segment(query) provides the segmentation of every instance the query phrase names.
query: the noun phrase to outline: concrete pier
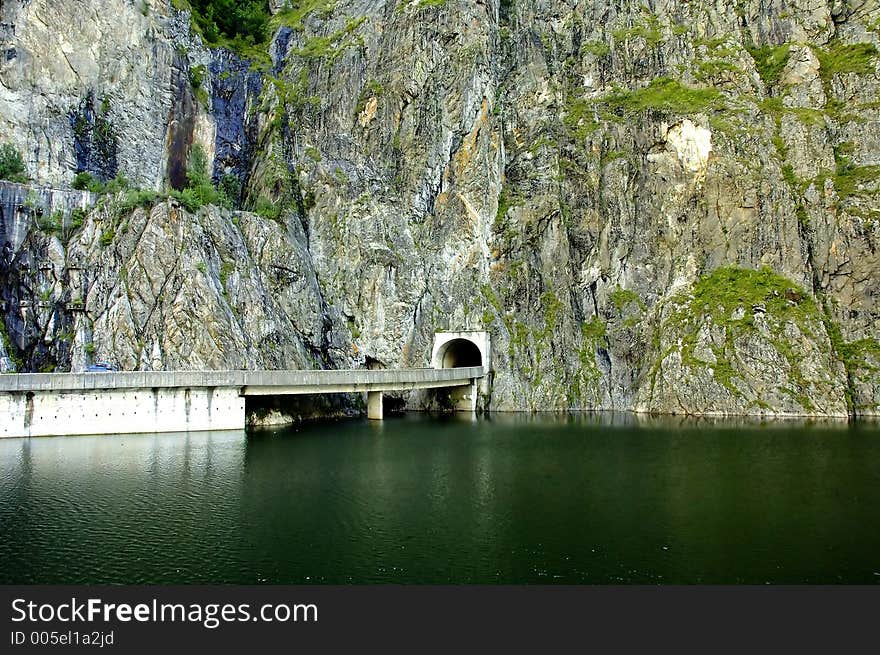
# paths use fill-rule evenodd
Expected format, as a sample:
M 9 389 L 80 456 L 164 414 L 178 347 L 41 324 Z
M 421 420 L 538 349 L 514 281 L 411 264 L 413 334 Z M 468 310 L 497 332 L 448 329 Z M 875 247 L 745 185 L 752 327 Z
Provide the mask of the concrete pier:
M 367 415 L 369 420 L 383 420 L 383 391 L 372 391 L 367 393 Z

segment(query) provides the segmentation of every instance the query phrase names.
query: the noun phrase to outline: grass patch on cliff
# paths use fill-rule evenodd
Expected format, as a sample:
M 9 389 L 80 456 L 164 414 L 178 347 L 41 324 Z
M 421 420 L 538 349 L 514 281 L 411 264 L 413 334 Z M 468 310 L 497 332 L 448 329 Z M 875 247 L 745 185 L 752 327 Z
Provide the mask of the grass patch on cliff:
M 820 313 L 815 302 L 803 289 L 787 278 L 776 273 L 767 267 L 757 270 L 734 267 L 722 267 L 700 278 L 694 286 L 692 298 L 688 302 L 688 314 L 679 316 L 683 321 L 689 317 L 712 318 L 717 325 L 730 324 L 730 315 L 739 308 L 745 309 L 747 315 L 752 308 L 763 307 L 771 315 L 782 320 L 792 320 L 800 326 L 806 320 L 819 319 Z M 747 319 L 741 319 L 748 325 Z
M 353 37 L 353 33 L 367 18 L 361 17 L 357 19 L 350 19 L 343 28 L 327 36 L 315 36 L 307 40 L 302 47 L 293 51 L 298 55 L 306 59 L 327 58 L 332 63 L 347 49 L 361 42 L 359 38 Z
M 858 194 L 868 192 L 876 192 L 876 184 L 880 178 L 880 166 L 856 166 L 848 162 L 844 164 L 838 163 L 836 174 L 834 178 L 835 188 L 840 198 L 845 199 Z M 868 189 L 867 186 L 873 186 L 873 189 Z
M 260 196 L 253 205 L 252 211 L 267 220 L 278 222 L 280 220 L 282 212 L 282 208 L 280 203 L 264 196 Z
M 385 91 L 383 85 L 375 79 L 369 79 L 359 94 L 355 110 L 355 114 L 357 115 L 362 113 L 366 107 L 368 101 L 372 98 L 376 98 L 377 99 L 383 95 Z
M 642 322 L 647 306 L 638 294 L 631 290 L 617 286 L 609 295 L 609 299 L 622 321 L 622 325 L 626 328 L 635 328 Z
M 880 182 L 880 166 L 858 166 L 852 160 L 854 145 L 850 142 L 843 142 L 834 147 L 834 152 L 836 168 L 833 178 L 836 192 L 841 200 L 845 200 L 855 195 L 866 193 L 871 194 L 878 192 L 878 182 Z
M 760 101 L 759 105 L 762 111 L 775 119 L 779 130 L 781 118 L 785 115 L 793 116 L 806 126 L 821 127 L 825 127 L 826 123 L 826 115 L 823 111 L 810 108 L 798 107 L 787 107 L 783 105 L 782 98 L 778 97 L 769 97 Z
M 7 355 L 14 363 L 17 371 L 21 371 L 23 367 L 23 362 L 19 354 L 17 349 L 8 334 L 6 326 L 2 316 L 0 316 L 0 340 Z
M 620 312 L 627 308 L 630 304 L 635 304 L 643 311 L 647 308 L 639 295 L 631 290 L 618 286 L 609 294 L 609 298 L 617 311 Z
M 715 380 L 736 395 L 741 395 L 733 380 L 739 375 L 731 362 L 736 352 L 735 337 L 745 331 L 757 331 L 756 317 L 762 314 L 773 347 L 789 364 L 788 378 L 798 388 L 789 390 L 794 398 L 807 410 L 811 409 L 810 401 L 804 392 L 805 385 L 798 356 L 785 333 L 786 324 L 794 323 L 803 335 L 821 344 L 824 336 L 816 332 L 816 328 L 823 324 L 823 314 L 813 298 L 797 284 L 766 267 L 758 270 L 724 266 L 700 278 L 693 286 L 690 294 L 681 293 L 674 301 L 678 306 L 663 323 L 663 330 L 680 337 L 682 364 L 692 368 L 711 367 Z M 714 356 L 715 362 L 706 361 L 695 355 L 699 331 L 706 326 L 723 329 L 724 336 L 723 345 L 712 341 L 706 344 Z
M 514 251 L 516 244 L 520 242 L 521 230 L 517 221 L 509 216 L 510 210 L 525 203 L 525 199 L 505 184 L 499 194 L 497 211 L 492 225 L 493 243 L 493 256 L 498 259 L 505 255 L 509 255 Z
M 224 189 L 215 186 L 208 171 L 208 162 L 206 153 L 200 145 L 195 144 L 190 152 L 186 174 L 187 180 L 187 187 L 180 191 L 172 191 L 171 196 L 179 201 L 188 211 L 193 212 L 205 205 L 215 205 L 227 208 L 232 208 L 232 201 L 226 194 Z
M 109 227 L 101 232 L 100 243 L 102 247 L 107 247 L 111 246 L 115 238 L 115 231 L 113 227 Z
M 600 124 L 596 106 L 596 103 L 581 98 L 567 97 L 566 102 L 563 123 L 576 140 L 580 141 L 584 140 L 597 130 Z
M 417 11 L 424 9 L 445 7 L 448 3 L 448 0 L 403 0 L 395 7 L 395 13 L 400 13 L 411 8 Z
M 508 187 L 503 186 L 498 198 L 498 206 L 494 223 L 493 228 L 496 232 L 501 231 L 505 225 L 508 212 L 512 207 L 518 206 L 523 204 L 523 198 L 512 192 Z
M 205 79 L 207 75 L 207 68 L 203 65 L 198 65 L 190 68 L 189 73 L 189 81 L 195 97 L 203 107 L 208 108 L 210 101 L 207 91 L 204 86 Z
M 775 46 L 767 45 L 759 48 L 754 46 L 746 48 L 754 60 L 756 69 L 764 84 L 768 88 L 776 85 L 779 81 L 782 72 L 789 61 L 790 53 L 790 44 L 787 43 L 779 46 Z
M 721 78 L 727 76 L 742 73 L 742 69 L 734 63 L 721 58 L 713 58 L 700 61 L 697 67 L 696 76 L 701 82 L 710 83 L 717 78 Z
M 618 89 L 606 96 L 601 102 L 614 110 L 628 114 L 636 114 L 647 110 L 660 111 L 676 114 L 693 114 L 703 112 L 718 107 L 721 97 L 720 92 L 712 88 L 695 88 L 686 86 L 674 79 L 667 77 L 661 77 L 653 79 L 648 86 L 633 90 Z
M 104 182 L 94 176 L 89 172 L 80 172 L 75 175 L 71 185 L 73 189 L 87 191 L 100 195 L 109 195 L 116 194 L 133 188 L 128 180 L 121 172 L 114 178 Z
M 595 398 L 599 391 L 598 382 L 603 376 L 597 360 L 599 349 L 607 346 L 607 327 L 605 322 L 596 315 L 589 321 L 581 322 L 581 342 L 576 350 L 579 366 L 572 379 L 567 397 L 569 404 L 572 405 L 591 396 Z
M 873 373 L 880 372 L 880 341 L 874 338 L 866 338 L 851 342 L 843 342 L 839 344 L 838 351 L 846 366 L 848 371 L 855 371 L 862 370 Z M 869 360 L 873 360 L 877 364 L 872 364 Z
M 291 0 L 286 7 L 269 20 L 271 26 L 282 25 L 298 31 L 304 30 L 304 24 L 306 19 L 312 14 L 317 12 L 324 18 L 330 17 L 333 13 L 337 4 L 337 0 Z
M 39 230 L 48 235 L 61 235 L 63 231 L 63 211 L 57 210 L 51 213 L 45 212 L 36 216 L 36 225 Z
M 694 76 L 703 83 L 711 86 L 715 83 L 725 83 L 732 76 L 744 73 L 739 63 L 741 56 L 739 44 L 732 44 L 728 37 L 719 37 L 711 39 L 695 38 L 694 43 L 697 67 Z
M 117 202 L 116 207 L 118 214 L 126 214 L 138 207 L 149 210 L 160 198 L 160 194 L 150 189 L 129 189 Z
M 235 197 L 230 197 L 230 193 L 238 193 L 237 180 L 222 179 L 220 185 L 214 185 L 208 170 L 209 165 L 206 153 L 200 145 L 196 144 L 192 147 L 188 161 L 187 176 L 187 185 L 184 189 L 161 193 L 151 189 L 145 189 L 133 186 L 122 174 L 107 182 L 102 182 L 87 172 L 77 173 L 72 183 L 72 188 L 89 192 L 102 196 L 100 203 L 109 203 L 117 217 L 127 214 L 139 207 L 148 210 L 160 201 L 172 198 L 181 203 L 187 211 L 193 212 L 205 205 L 215 205 L 226 208 L 232 208 Z M 74 216 L 78 219 L 73 227 L 81 227 L 85 213 L 78 214 L 75 209 Z
M 232 262 L 224 261 L 221 265 L 219 273 L 219 280 L 224 298 L 229 302 L 229 294 L 227 286 L 229 278 L 235 271 L 235 266 Z
M 598 58 L 602 58 L 608 55 L 612 50 L 610 46 L 604 42 L 596 40 L 586 41 L 581 44 L 580 49 L 581 53 L 585 53 L 590 54 Z
M 826 48 L 813 48 L 814 52 L 820 64 L 819 75 L 827 85 L 835 75 L 852 73 L 863 75 L 876 71 L 876 59 L 880 54 L 874 44 L 868 43 L 845 44 L 838 42 L 833 42 Z

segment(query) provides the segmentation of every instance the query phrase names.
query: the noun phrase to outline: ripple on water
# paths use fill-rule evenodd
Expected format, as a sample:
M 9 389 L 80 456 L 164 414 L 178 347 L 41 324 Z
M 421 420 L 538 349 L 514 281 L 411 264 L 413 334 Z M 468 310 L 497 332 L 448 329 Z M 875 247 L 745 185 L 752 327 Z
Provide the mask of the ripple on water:
M 305 426 L 273 436 L 180 435 L 14 440 L 0 442 L 0 582 L 223 583 L 473 583 L 832 582 L 877 582 L 876 552 L 880 552 L 880 481 L 871 462 L 880 461 L 880 430 L 772 425 L 772 429 L 739 424 L 603 422 L 584 418 L 567 423 L 537 420 L 477 422 L 390 420 L 379 430 L 358 421 Z

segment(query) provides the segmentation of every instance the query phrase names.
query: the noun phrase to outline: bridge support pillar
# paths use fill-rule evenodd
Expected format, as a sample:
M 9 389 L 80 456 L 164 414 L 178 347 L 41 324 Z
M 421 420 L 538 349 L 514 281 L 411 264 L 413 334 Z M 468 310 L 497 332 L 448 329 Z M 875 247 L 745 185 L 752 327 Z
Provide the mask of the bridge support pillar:
M 453 404 L 455 412 L 475 412 L 477 405 L 477 383 L 473 381 L 470 385 L 453 389 L 450 394 Z
M 383 393 L 380 391 L 371 391 L 367 393 L 367 409 L 368 419 L 373 420 L 383 420 Z

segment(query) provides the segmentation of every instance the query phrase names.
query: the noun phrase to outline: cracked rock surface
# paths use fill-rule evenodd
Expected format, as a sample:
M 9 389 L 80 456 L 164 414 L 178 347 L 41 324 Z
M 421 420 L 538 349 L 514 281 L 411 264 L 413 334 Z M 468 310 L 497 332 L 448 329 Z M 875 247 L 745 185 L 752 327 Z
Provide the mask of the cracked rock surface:
M 837 415 L 880 413 L 880 79 L 880 7 L 873 1 L 614 2 L 573 0 L 404 2 L 343 0 L 316 8 L 293 27 L 280 22 L 265 61 L 255 67 L 232 52 L 205 48 L 184 14 L 160 0 L 147 12 L 128 0 L 5 1 L 0 9 L 0 133 L 21 151 L 35 184 L 67 188 L 77 169 L 123 174 L 139 187 L 165 191 L 196 143 L 213 163 L 214 181 L 235 177 L 242 212 L 210 206 L 190 212 L 169 199 L 119 212 L 120 199 L 104 197 L 69 234 L 48 229 L 27 209 L 4 209 L 3 225 L 17 226 L 0 264 L 6 347 L 27 370 L 80 368 L 94 357 L 128 368 L 254 368 L 426 366 L 435 329 L 487 329 L 492 333 L 494 376 L 484 406 L 498 410 L 613 409 L 685 413 Z

